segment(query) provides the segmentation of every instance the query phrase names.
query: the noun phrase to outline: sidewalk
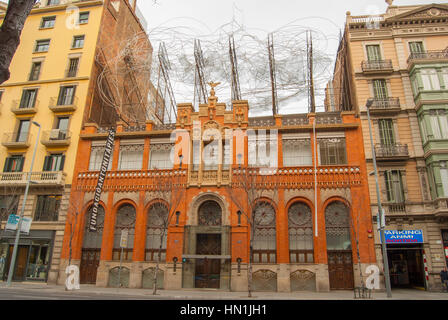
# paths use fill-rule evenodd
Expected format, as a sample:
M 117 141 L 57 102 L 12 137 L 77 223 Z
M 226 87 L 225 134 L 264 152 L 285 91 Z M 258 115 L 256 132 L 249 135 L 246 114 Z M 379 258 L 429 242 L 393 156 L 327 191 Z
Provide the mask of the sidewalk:
M 276 293 L 278 292 L 253 292 L 253 297 L 248 299 L 247 292 L 233 292 L 213 290 L 185 289 L 179 290 L 157 290 L 157 299 L 178 300 L 247 300 L 251 299 L 256 300 L 355 300 L 353 291 L 310 292 Z M 448 300 L 448 293 L 436 292 L 428 292 L 420 290 L 404 289 L 393 290 L 391 299 L 387 298 L 386 292 L 372 292 L 372 300 Z M 142 299 L 151 299 L 152 295 L 152 289 L 107 288 L 97 287 L 94 285 L 81 285 L 80 290 L 76 290 L 73 294 L 83 294 L 114 295 L 131 296 Z M 59 285 L 50 285 L 42 283 L 32 283 L 28 282 L 18 283 L 13 282 L 10 288 L 6 287 L 6 282 L 0 282 L 0 290 L 20 289 L 23 290 L 42 290 L 49 293 L 68 294 L 72 293 L 65 290 L 65 286 Z

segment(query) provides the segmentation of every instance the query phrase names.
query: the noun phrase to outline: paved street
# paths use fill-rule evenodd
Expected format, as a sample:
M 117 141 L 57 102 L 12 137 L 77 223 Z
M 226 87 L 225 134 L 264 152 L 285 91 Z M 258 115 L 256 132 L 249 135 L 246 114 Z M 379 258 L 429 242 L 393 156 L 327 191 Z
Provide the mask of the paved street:
M 156 296 L 152 295 L 152 290 L 143 289 L 113 288 L 100 288 L 93 285 L 81 285 L 81 289 L 73 292 L 69 292 L 65 290 L 64 286 L 50 285 L 39 283 L 13 283 L 11 287 L 6 287 L 6 282 L 0 283 L 0 300 L 248 300 L 247 293 L 243 292 L 226 292 L 211 290 L 159 290 Z M 334 291 L 321 293 L 311 292 L 278 293 L 270 292 L 257 292 L 253 293 L 253 300 L 354 300 L 354 296 L 352 291 Z M 427 292 L 419 290 L 393 290 L 392 295 L 392 300 L 448 300 L 448 293 L 434 292 Z M 372 295 L 372 300 L 389 300 L 384 292 L 374 292 Z

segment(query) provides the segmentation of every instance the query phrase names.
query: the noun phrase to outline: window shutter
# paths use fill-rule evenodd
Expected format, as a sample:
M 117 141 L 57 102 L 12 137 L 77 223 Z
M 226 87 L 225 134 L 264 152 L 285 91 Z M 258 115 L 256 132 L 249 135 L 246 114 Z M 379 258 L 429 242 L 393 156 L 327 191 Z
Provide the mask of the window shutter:
M 19 157 L 18 163 L 17 166 L 16 172 L 21 172 L 23 171 L 24 163 L 25 158 L 23 157 Z
M 52 157 L 50 156 L 46 156 L 44 162 L 43 172 L 44 171 L 50 171 L 51 169 L 51 159 Z
M 63 155 L 61 156 L 61 160 L 59 168 L 58 172 L 59 171 L 63 171 L 65 162 L 65 157 L 67 156 Z
M 10 170 L 10 163 L 12 159 L 9 157 L 7 158 L 6 158 L 4 166 L 3 172 L 9 172 Z

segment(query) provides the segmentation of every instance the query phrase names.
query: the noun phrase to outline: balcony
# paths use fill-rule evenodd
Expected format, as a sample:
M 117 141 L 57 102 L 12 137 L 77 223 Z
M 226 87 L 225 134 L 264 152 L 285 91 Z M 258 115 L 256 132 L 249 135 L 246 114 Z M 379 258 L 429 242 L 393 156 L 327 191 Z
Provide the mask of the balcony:
M 50 97 L 49 109 L 53 111 L 54 112 L 67 112 L 76 111 L 78 104 L 78 97 L 74 97 L 71 101 L 61 101 L 56 97 L 52 97 L 51 99 Z
M 386 145 L 380 144 L 376 144 L 375 149 L 376 159 L 389 160 L 405 159 L 409 158 L 409 154 L 408 145 L 398 144 Z
M 420 63 L 437 62 L 445 61 L 448 62 L 448 47 L 447 49 L 439 51 L 433 51 L 421 52 L 411 53 L 407 61 L 409 71 L 416 64 Z
M 386 208 L 386 212 L 389 214 L 394 214 L 405 213 L 406 211 L 406 207 L 405 203 L 385 203 L 382 205 Z
M 3 136 L 2 141 L 2 145 L 8 148 L 13 149 L 17 149 L 28 148 L 30 145 L 31 135 L 27 132 L 20 134 L 18 132 L 15 132 L 11 133 L 4 133 Z
M 401 109 L 400 103 L 400 99 L 398 98 L 370 98 L 373 100 L 373 104 L 370 108 L 370 112 L 373 113 L 382 113 L 395 112 L 399 112 Z
M 380 60 L 364 61 L 361 63 L 362 71 L 365 73 L 376 73 L 374 74 L 383 73 L 392 73 L 393 71 L 393 67 L 392 60 L 388 59 L 386 60 Z
M 65 184 L 66 174 L 63 172 L 57 171 L 59 172 L 31 172 L 31 186 L 64 186 Z M 0 174 L 0 186 L 25 186 L 27 182 L 28 172 L 4 172 Z
M 448 198 L 439 198 L 434 201 L 435 212 L 434 212 L 436 216 L 443 217 L 448 217 Z
M 33 105 L 32 103 L 26 104 L 24 103 L 19 100 L 13 100 L 12 105 L 11 111 L 16 115 L 33 114 L 37 113 L 37 108 L 39 104 L 39 100 L 36 100 Z
M 54 130 L 45 131 L 43 132 L 41 142 L 44 145 L 48 147 L 68 146 L 70 145 L 71 137 L 71 132 L 69 131 L 57 129 L 52 129 Z

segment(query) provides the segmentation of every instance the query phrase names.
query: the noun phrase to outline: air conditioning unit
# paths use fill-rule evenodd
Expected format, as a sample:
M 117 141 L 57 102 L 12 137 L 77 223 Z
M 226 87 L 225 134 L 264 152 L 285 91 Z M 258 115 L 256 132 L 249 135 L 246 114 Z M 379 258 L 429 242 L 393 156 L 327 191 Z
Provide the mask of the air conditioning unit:
M 60 130 L 58 129 L 52 129 L 50 133 L 50 140 L 59 140 L 60 138 Z

